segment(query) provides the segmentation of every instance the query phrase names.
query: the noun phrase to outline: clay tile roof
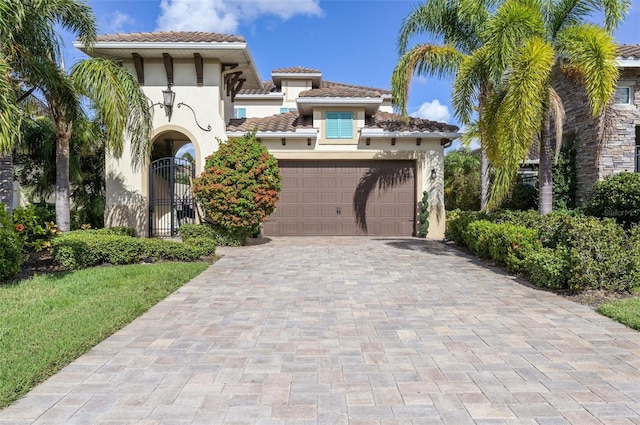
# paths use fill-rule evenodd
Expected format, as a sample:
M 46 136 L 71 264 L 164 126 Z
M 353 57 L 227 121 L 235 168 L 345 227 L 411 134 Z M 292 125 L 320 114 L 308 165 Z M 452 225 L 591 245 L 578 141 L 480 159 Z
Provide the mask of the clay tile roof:
M 273 91 L 274 87 L 275 87 L 272 81 L 265 81 L 260 88 L 244 88 L 239 91 L 238 94 L 243 95 L 264 95 L 268 94 Z
M 97 39 L 98 42 L 197 42 L 201 43 L 208 42 L 245 42 L 245 39 L 241 36 L 202 32 L 146 32 L 142 33 L 112 34 L 100 35 Z
M 369 87 L 341 83 L 329 81 L 322 81 L 320 87 L 306 91 L 300 93 L 300 97 L 379 97 L 384 94 L 390 94 L 391 92 L 387 90 Z
M 322 72 L 321 71 L 316 69 L 304 67 L 285 67 L 287 68 L 282 68 L 276 69 L 272 71 L 272 74 L 296 74 L 313 73 L 317 74 Z
M 456 132 L 460 129 L 456 126 L 444 123 L 417 118 L 409 117 L 408 121 L 403 120 L 401 116 L 396 114 L 378 111 L 375 115 L 367 117 L 365 125 L 368 128 L 381 128 L 387 131 L 404 131 L 427 132 L 435 132 L 439 131 L 448 132 Z
M 634 57 L 636 58 L 640 58 L 640 44 L 620 44 L 622 45 L 618 45 L 618 55 L 624 58 Z
M 312 116 L 301 116 L 296 112 L 289 112 L 262 118 L 253 118 L 231 119 L 227 127 L 227 131 L 231 132 L 236 131 L 244 132 L 253 130 L 257 128 L 260 132 L 294 132 L 298 129 L 305 128 L 313 129 L 313 120 Z

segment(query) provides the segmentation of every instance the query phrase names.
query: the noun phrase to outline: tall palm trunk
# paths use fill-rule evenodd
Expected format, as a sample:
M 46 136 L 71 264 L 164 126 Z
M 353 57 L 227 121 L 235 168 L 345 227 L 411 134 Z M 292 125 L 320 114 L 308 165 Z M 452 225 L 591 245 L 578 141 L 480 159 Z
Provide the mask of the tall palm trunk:
M 70 195 L 69 172 L 70 146 L 71 128 L 63 122 L 56 122 L 57 132 L 56 155 L 56 222 L 60 230 L 64 232 L 70 230 Z
M 12 157 L 10 153 L 6 155 L 0 155 L 0 203 L 4 204 L 7 210 L 12 211 L 15 206 L 13 204 L 13 180 Z
M 490 187 L 489 170 L 489 160 L 484 149 L 482 147 L 481 152 L 481 209 L 484 209 L 488 203 Z
M 540 136 L 540 153 L 538 177 L 539 185 L 539 211 L 542 216 L 551 212 L 553 207 L 552 165 L 551 148 L 550 122 L 548 113 L 546 113 Z

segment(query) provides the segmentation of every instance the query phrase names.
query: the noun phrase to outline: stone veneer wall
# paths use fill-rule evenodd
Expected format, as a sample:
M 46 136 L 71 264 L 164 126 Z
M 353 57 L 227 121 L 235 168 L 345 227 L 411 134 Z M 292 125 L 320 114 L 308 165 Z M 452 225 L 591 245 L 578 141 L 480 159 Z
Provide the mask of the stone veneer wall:
M 6 156 L 0 155 L 0 203 L 3 203 L 7 209 L 11 210 L 14 208 L 13 203 L 13 183 L 12 160 L 12 156 Z
M 609 175 L 625 171 L 633 172 L 635 168 L 635 127 L 640 124 L 640 69 L 622 69 L 619 80 L 624 81 L 635 81 L 634 100 L 634 105 L 611 105 L 605 115 L 595 119 L 591 114 L 591 110 L 584 90 L 581 85 L 555 74 L 555 86 L 556 90 L 563 100 L 566 116 L 564 131 L 566 135 L 575 135 L 576 146 L 577 191 L 576 195 L 578 206 L 589 199 L 595 182 Z M 600 149 L 599 159 L 595 157 Z
M 600 119 L 592 115 L 585 91 L 580 84 L 567 78 L 556 72 L 554 76 L 554 83 L 555 89 L 563 101 L 566 117 L 563 133 L 566 138 L 574 138 L 576 150 L 576 160 L 577 182 L 576 200 L 579 205 L 588 199 L 593 187 L 599 176 L 599 172 L 596 162 L 596 153 L 598 148 L 600 128 Z

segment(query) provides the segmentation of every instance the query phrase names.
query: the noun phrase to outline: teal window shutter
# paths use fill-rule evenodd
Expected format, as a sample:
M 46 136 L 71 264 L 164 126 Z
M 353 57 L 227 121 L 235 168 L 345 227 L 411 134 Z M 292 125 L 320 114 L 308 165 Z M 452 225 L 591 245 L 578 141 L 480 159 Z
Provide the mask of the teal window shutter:
M 234 108 L 234 118 L 246 118 L 246 108 Z
M 280 113 L 285 113 L 289 112 L 289 108 L 287 107 L 281 107 L 280 109 Z
M 325 117 L 326 125 L 326 138 L 353 138 L 353 112 L 327 112 Z

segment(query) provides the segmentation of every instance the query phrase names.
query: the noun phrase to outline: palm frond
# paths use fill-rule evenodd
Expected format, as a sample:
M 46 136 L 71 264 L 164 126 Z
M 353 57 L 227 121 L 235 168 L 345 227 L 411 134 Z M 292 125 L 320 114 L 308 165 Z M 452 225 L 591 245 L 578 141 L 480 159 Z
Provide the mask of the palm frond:
M 103 119 L 107 130 L 107 137 L 106 146 L 115 156 L 121 156 L 126 135 L 130 140 L 132 152 L 132 166 L 136 168 L 149 158 L 151 148 L 152 112 L 147 98 L 130 72 L 113 61 L 101 58 L 95 58 L 78 62 L 71 70 L 71 77 L 78 92 L 87 97 Z
M 552 118 L 553 117 L 555 137 L 555 162 L 558 160 L 562 146 L 562 141 L 563 129 L 565 121 L 565 112 L 562 100 L 558 93 L 551 87 L 549 87 L 549 107 Z
M 604 110 L 614 93 L 619 73 L 618 67 L 615 62 L 616 46 L 612 37 L 604 30 L 596 25 L 588 24 L 569 26 L 560 32 L 558 38 L 558 50 L 576 66 L 579 71 L 591 105 L 593 114 L 598 115 Z
M 440 77 L 453 74 L 458 68 L 460 62 L 462 61 L 463 55 L 452 46 L 447 45 L 443 46 L 426 44 L 421 44 L 416 46 L 403 55 L 396 66 L 392 75 L 392 85 L 393 103 L 397 110 L 403 115 L 407 115 L 408 91 L 414 74 Z
M 485 46 L 489 46 L 488 62 L 484 65 L 491 68 L 492 79 L 500 79 L 507 68 L 507 63 L 524 41 L 534 36 L 542 37 L 545 31 L 544 22 L 544 17 L 536 0 L 506 0 L 498 9 L 495 16 L 487 25 L 485 37 Z
M 11 70 L 10 66 L 6 62 L 0 53 L 0 154 L 5 154 L 9 152 L 14 144 L 20 139 L 20 125 L 22 118 L 21 112 L 17 105 L 15 87 L 12 83 Z
M 459 66 L 458 72 L 454 81 L 452 96 L 452 104 L 455 115 L 462 124 L 470 125 L 472 121 L 472 117 L 477 107 L 481 89 L 488 79 L 486 63 L 488 51 L 485 47 L 476 50 L 473 54 L 464 57 Z

